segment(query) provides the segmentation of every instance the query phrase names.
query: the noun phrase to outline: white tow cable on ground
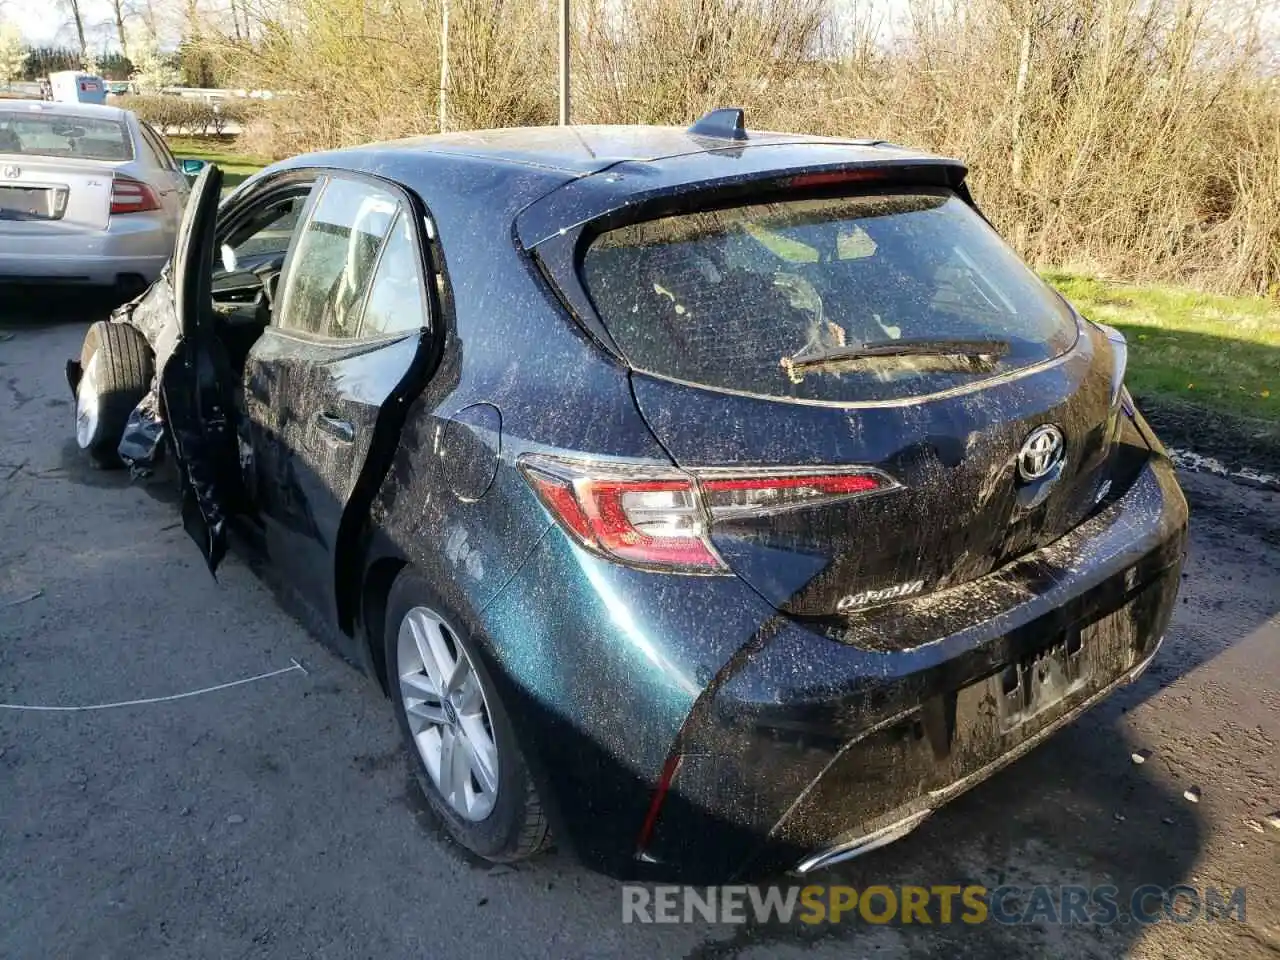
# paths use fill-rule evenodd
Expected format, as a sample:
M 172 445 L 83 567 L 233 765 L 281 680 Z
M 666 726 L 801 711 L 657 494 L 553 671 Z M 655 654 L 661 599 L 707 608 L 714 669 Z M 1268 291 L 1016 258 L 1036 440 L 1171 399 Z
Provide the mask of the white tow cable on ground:
M 1246 466 L 1238 470 L 1231 469 L 1214 457 L 1202 455 L 1192 450 L 1169 448 L 1168 452 L 1171 460 L 1178 469 L 1201 473 L 1207 473 L 1258 488 L 1280 490 L 1280 477 L 1270 475 L 1251 467 Z
M 309 671 L 295 658 L 291 658 L 291 666 L 245 678 L 187 692 L 166 696 L 100 704 L 66 706 L 54 705 L 37 705 L 0 703 L 0 709 L 19 711 L 58 712 L 69 712 L 90 711 L 168 702 L 197 696 L 222 690 L 297 671 L 309 676 Z

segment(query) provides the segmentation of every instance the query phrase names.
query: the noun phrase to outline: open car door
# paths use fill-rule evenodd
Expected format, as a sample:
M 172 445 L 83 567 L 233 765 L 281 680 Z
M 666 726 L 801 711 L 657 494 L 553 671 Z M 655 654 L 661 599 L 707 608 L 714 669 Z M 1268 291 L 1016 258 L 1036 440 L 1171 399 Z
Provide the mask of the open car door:
M 228 501 L 237 483 L 237 457 L 234 432 L 228 416 L 229 371 L 213 329 L 211 285 L 217 212 L 223 177 L 219 167 L 209 164 L 194 182 L 178 234 L 171 270 L 175 320 L 166 343 L 156 343 L 161 407 L 181 484 L 183 522 L 213 573 L 225 553 Z

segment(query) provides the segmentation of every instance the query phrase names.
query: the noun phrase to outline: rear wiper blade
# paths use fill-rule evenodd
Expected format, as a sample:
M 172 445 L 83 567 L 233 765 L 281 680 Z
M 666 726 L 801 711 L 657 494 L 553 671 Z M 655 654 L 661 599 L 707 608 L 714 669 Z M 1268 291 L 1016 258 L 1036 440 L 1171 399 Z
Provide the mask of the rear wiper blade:
M 782 365 L 790 370 L 818 366 L 852 360 L 903 357 L 950 357 L 996 359 L 1005 355 L 1010 348 L 1009 342 L 1002 340 L 918 339 L 900 339 L 868 342 L 825 348 L 783 359 Z

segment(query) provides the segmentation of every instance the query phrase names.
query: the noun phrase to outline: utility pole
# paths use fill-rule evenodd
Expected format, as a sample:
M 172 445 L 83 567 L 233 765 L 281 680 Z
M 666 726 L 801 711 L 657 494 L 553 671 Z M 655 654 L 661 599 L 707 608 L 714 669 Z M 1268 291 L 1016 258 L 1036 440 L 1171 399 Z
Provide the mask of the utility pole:
M 559 125 L 568 125 L 570 121 L 570 0 L 560 0 L 559 72 Z
M 442 0 L 442 15 L 440 49 L 440 75 L 438 95 L 438 116 L 439 132 L 444 133 L 447 129 L 447 106 L 448 68 L 449 0 Z

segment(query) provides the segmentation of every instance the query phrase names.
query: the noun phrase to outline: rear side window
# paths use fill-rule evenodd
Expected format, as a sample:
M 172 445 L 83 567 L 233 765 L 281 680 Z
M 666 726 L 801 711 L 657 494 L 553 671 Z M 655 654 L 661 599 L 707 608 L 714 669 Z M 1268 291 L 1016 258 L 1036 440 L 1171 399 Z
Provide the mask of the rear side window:
M 940 391 L 1057 356 L 1074 344 L 1077 324 L 1065 304 L 1033 274 L 968 205 L 945 189 L 915 189 L 831 199 L 804 199 L 690 213 L 641 222 L 601 234 L 587 248 L 581 266 L 584 282 L 602 321 L 634 368 L 700 385 L 783 398 L 829 402 L 890 400 Z M 923 342 L 944 342 L 938 353 L 891 357 L 849 356 Z M 992 344 L 991 352 L 976 356 L 948 352 L 946 344 Z
M 361 335 L 369 337 L 390 335 L 424 328 L 427 324 L 420 258 L 412 234 L 412 223 L 403 211 L 397 218 L 374 276 L 368 302 L 364 311 Z
M 132 141 L 125 123 L 114 120 L 76 116 L 60 116 L 54 112 L 20 112 L 0 110 L 0 154 L 113 161 L 131 160 L 134 156 Z
M 326 184 L 289 260 L 278 326 L 285 329 L 337 339 L 358 337 L 361 311 L 384 241 L 399 208 L 396 197 L 364 182 L 335 179 Z

